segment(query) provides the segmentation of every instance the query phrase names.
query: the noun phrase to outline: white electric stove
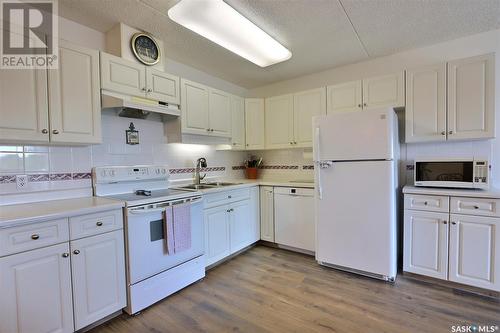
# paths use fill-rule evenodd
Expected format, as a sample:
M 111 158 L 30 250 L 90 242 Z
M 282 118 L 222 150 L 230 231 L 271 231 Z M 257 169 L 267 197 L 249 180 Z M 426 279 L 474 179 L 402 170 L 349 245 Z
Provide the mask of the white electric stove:
M 146 165 L 137 166 L 95 167 L 92 172 L 94 195 L 123 201 L 127 203 L 124 209 L 126 248 L 128 305 L 125 311 L 130 314 L 134 314 L 179 290 L 205 277 L 203 214 L 202 196 L 200 192 L 174 189 L 170 189 L 168 166 L 159 166 Z M 165 212 L 168 207 L 173 207 L 180 204 L 189 205 L 190 227 L 190 247 L 178 253 L 169 253 L 165 240 L 166 223 Z

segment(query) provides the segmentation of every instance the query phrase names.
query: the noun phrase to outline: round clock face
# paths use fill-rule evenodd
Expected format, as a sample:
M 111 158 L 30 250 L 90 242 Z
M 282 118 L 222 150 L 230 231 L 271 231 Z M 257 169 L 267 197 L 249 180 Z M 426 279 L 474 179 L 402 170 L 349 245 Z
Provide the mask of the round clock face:
M 136 33 L 132 38 L 131 43 L 132 49 L 137 59 L 143 63 L 147 65 L 153 65 L 159 62 L 160 58 L 160 50 L 158 45 L 154 39 L 150 36 L 146 34 L 142 33 Z

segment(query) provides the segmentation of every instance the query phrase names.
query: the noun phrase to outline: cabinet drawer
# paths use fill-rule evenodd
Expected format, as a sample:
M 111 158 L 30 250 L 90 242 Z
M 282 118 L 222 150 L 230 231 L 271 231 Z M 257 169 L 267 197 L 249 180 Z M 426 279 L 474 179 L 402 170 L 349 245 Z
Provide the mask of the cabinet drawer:
M 122 210 L 113 210 L 85 215 L 78 216 L 70 218 L 70 239 L 76 239 L 86 237 L 111 231 L 123 228 L 123 223 Z
M 65 217 L 64 219 L 53 220 L 14 227 L 0 230 L 0 257 L 56 244 L 68 241 L 69 239 L 68 221 Z
M 496 217 L 500 217 L 500 213 L 498 209 L 500 203 L 500 199 L 490 199 L 458 197 L 451 197 L 451 212 L 458 214 L 466 214 L 475 215 Z
M 420 195 L 406 194 L 404 198 L 404 209 L 419 210 L 439 212 L 449 212 L 449 196 L 434 196 Z
M 238 201 L 250 198 L 250 188 L 243 188 L 245 189 L 232 190 L 228 191 L 224 191 L 212 194 L 205 195 L 205 208 L 214 207 L 220 205 Z

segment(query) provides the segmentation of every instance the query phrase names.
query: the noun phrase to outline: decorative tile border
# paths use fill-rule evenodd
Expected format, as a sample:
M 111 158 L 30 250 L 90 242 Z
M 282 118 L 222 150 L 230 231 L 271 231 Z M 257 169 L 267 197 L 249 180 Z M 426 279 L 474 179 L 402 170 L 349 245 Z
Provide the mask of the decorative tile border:
M 409 171 L 414 170 L 414 165 L 412 164 L 407 164 L 406 166 L 406 170 Z
M 304 170 L 314 170 L 314 165 L 305 165 L 301 168 Z
M 295 165 L 263 165 L 259 167 L 259 169 L 274 170 L 298 170 L 299 168 L 299 166 Z M 244 166 L 232 166 L 232 170 L 243 170 L 247 168 Z
M 195 172 L 195 168 L 172 168 L 174 169 L 169 169 L 170 174 L 176 174 L 193 173 Z M 225 171 L 226 169 L 226 167 L 209 167 L 205 168 L 201 168 L 200 171 L 203 172 L 208 172 Z
M 91 179 L 91 173 L 57 173 L 53 174 L 28 174 L 27 176 L 29 182 L 35 182 L 56 181 L 82 180 Z M 11 183 L 16 183 L 16 175 L 0 175 L 0 183 L 4 184 Z
M 244 170 L 247 168 L 244 166 L 232 166 L 232 170 Z

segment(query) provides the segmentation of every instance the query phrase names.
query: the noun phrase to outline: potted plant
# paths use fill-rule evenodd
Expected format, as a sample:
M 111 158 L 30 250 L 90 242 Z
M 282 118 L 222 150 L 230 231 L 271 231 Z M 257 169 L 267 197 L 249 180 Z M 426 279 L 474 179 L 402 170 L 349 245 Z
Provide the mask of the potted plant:
M 246 169 L 246 175 L 247 179 L 257 179 L 258 173 L 258 169 L 262 163 L 262 158 L 258 159 L 254 156 L 250 156 L 250 158 L 244 161 L 244 165 Z

